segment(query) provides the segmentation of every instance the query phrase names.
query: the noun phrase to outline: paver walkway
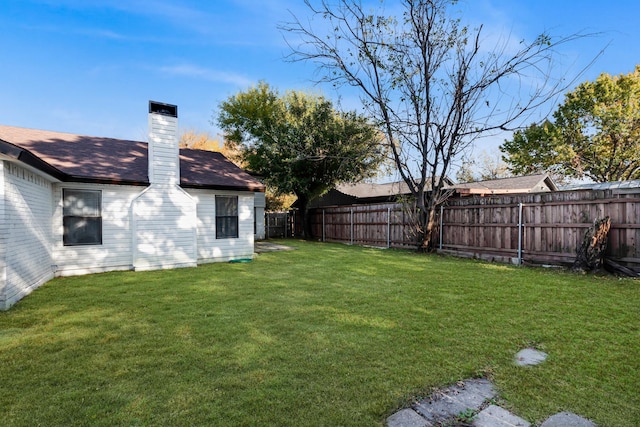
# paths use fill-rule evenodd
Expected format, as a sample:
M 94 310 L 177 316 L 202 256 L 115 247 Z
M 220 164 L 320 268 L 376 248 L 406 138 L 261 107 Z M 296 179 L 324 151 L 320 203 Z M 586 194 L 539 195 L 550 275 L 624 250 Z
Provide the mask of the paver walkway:
M 528 427 L 532 424 L 499 406 L 492 404 L 492 400 L 497 397 L 497 393 L 492 383 L 486 379 L 468 379 L 450 387 L 438 391 L 428 398 L 415 403 L 411 408 L 401 410 L 390 416 L 387 420 L 387 427 L 433 427 L 441 425 L 447 425 L 463 419 L 467 422 L 471 420 L 473 427 Z M 542 423 L 541 427 L 597 427 L 591 421 L 572 413 L 562 412 L 550 417 Z M 546 359 L 547 355 L 537 350 L 528 348 L 521 351 L 516 355 L 514 362 L 520 366 L 535 365 L 541 363 Z
M 254 245 L 254 249 L 256 253 L 271 252 L 276 251 L 289 250 L 293 250 L 294 248 L 284 245 L 274 243 L 266 241 L 256 241 Z

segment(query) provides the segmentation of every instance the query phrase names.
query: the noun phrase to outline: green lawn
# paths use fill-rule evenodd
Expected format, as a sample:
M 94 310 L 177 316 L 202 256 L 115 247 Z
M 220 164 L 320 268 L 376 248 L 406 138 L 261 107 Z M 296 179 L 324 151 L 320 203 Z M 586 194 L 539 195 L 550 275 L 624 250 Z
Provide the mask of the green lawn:
M 138 273 L 118 272 L 52 280 L 5 313 L 0 313 L 0 424 L 7 426 L 230 425 L 253 426 L 373 426 L 383 424 L 387 416 L 437 387 L 473 376 L 487 376 L 496 384 L 502 406 L 537 424 L 559 410 L 575 412 L 605 426 L 640 426 L 640 282 L 578 275 L 549 270 L 522 268 L 399 251 L 370 249 L 340 245 L 286 241 L 298 250 L 263 254 L 251 263 L 206 265 L 197 268 Z M 514 354 L 525 346 L 533 346 L 550 354 L 545 364 L 526 368 L 514 366 Z

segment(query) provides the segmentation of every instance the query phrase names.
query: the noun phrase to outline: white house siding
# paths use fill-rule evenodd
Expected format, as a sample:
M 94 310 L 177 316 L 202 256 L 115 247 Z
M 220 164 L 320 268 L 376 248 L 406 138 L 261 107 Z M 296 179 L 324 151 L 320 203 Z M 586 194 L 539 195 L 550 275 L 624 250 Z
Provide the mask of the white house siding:
M 6 251 L 9 228 L 6 222 L 5 213 L 5 184 L 6 180 L 4 175 L 5 173 L 5 162 L 0 159 L 0 310 L 4 310 L 8 308 L 6 305 Z
M 0 182 L 2 189 L 0 212 L 1 217 L 0 234 L 0 256 L 3 260 L 0 265 L 0 309 L 6 309 L 23 297 L 53 277 L 51 249 L 52 235 L 51 225 L 52 209 L 52 184 L 50 180 L 17 164 L 5 161 L 1 163 L 1 176 Z
M 132 268 L 132 226 L 130 218 L 132 202 L 146 187 L 73 183 L 54 184 L 53 242 L 53 257 L 56 275 L 64 276 L 116 270 L 126 270 Z M 102 197 L 102 245 L 63 246 L 62 192 L 64 188 L 72 189 L 95 190 L 101 191 Z
M 167 184 L 176 185 L 180 179 L 179 152 L 179 147 L 177 139 L 177 118 L 165 116 L 157 114 L 149 114 L 148 118 L 149 132 L 149 179 L 152 184 Z
M 134 200 L 133 209 L 134 232 L 133 239 L 133 265 L 135 270 L 144 270 L 195 266 L 197 262 L 196 219 L 196 203 L 192 197 L 179 187 L 175 186 L 151 185 Z
M 248 192 L 237 192 L 188 189 L 188 191 L 197 202 L 197 229 L 198 263 L 205 263 L 246 258 L 252 258 L 254 251 L 254 193 Z M 227 195 L 238 196 L 238 232 L 239 238 L 216 239 L 215 195 Z

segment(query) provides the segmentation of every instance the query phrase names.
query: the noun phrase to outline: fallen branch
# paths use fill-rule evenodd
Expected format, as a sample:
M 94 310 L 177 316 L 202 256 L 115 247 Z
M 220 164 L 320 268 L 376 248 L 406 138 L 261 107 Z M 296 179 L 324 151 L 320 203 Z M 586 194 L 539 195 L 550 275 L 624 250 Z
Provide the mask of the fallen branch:
M 607 270 L 611 272 L 630 277 L 640 277 L 640 274 L 635 271 L 616 262 L 609 258 L 604 258 L 604 265 Z

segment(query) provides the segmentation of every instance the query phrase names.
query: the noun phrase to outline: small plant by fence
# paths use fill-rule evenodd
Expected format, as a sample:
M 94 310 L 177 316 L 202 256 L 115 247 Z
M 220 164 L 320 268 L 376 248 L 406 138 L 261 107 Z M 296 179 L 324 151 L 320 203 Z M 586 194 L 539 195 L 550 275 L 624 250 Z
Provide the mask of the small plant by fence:
M 522 262 L 560 264 L 567 264 L 573 261 L 586 229 L 598 219 L 608 215 L 611 219 L 611 229 L 609 233 L 607 255 L 627 264 L 640 265 L 640 188 L 633 192 L 617 193 L 612 190 L 590 190 L 476 197 L 459 197 L 449 199 L 439 212 L 438 227 L 435 238 L 437 247 L 443 252 L 463 256 L 518 263 Z M 319 240 L 381 247 L 410 248 L 416 247 L 416 240 L 412 238 L 412 231 L 407 214 L 400 203 L 327 207 L 311 211 L 314 236 Z

